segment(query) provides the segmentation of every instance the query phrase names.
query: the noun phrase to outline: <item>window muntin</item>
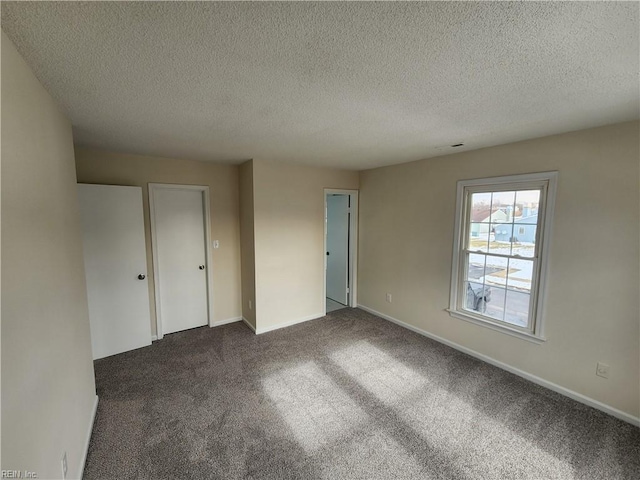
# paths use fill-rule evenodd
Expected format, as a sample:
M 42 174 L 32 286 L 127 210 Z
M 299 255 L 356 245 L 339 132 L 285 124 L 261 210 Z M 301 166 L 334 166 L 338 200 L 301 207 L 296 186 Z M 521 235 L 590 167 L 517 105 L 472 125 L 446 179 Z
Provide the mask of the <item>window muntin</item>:
M 527 336 L 542 337 L 540 298 L 547 249 L 545 245 L 550 224 L 551 206 L 555 190 L 556 172 L 540 174 L 523 175 L 458 182 L 458 203 L 456 223 L 456 242 L 450 311 L 458 317 L 521 333 Z

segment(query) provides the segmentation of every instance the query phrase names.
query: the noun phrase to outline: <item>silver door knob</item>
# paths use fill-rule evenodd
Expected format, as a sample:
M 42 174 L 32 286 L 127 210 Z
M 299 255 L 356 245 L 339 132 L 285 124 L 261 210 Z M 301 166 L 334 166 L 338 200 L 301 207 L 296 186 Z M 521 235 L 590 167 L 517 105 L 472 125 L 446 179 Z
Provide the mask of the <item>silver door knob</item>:
M 143 280 L 147 277 L 143 274 L 139 274 L 137 278 L 140 280 Z
M 198 268 L 201 270 L 204 270 L 205 269 L 205 265 L 200 265 Z

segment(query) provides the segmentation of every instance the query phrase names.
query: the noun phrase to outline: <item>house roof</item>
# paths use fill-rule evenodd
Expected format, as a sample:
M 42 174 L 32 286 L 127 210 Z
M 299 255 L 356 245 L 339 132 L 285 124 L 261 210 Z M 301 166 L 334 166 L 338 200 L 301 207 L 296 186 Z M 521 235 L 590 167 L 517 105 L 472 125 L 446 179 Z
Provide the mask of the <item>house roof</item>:
M 257 158 L 353 169 L 371 168 L 624 121 L 638 119 L 639 2 L 1 2 L 2 28 L 72 122 L 77 145 L 147 155 L 236 163 Z
M 482 222 L 489 221 L 489 217 L 499 209 L 496 208 L 492 209 L 489 207 L 484 207 L 480 208 L 472 209 L 471 216 L 471 222 Z
M 501 212 L 506 214 L 506 207 L 503 206 L 499 207 L 495 207 L 492 209 L 489 207 L 482 206 L 472 209 L 471 216 L 471 222 L 486 222 L 490 221 L 490 216 L 495 214 L 497 212 Z M 518 217 L 521 213 L 521 209 L 519 205 L 516 205 L 515 210 L 514 217 Z
M 514 223 L 524 223 L 537 224 L 537 222 L 538 214 L 536 213 L 537 214 L 526 216 L 527 217 L 522 217 L 515 220 Z

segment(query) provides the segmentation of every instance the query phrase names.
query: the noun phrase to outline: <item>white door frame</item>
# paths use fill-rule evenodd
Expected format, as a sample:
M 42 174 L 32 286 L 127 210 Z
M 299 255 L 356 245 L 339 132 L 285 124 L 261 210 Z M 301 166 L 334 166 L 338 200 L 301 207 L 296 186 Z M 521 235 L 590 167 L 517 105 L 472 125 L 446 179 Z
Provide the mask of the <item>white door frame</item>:
M 349 264 L 348 269 L 350 282 L 349 286 L 348 301 L 348 306 L 354 308 L 357 306 L 357 286 L 358 230 L 358 208 L 359 204 L 358 199 L 359 191 L 347 189 L 336 189 L 324 188 L 324 206 L 323 216 L 324 228 L 324 249 L 322 253 L 323 257 L 323 288 L 322 307 L 323 315 L 326 315 L 326 277 L 327 257 L 326 253 L 327 245 L 326 241 L 327 233 L 327 224 L 326 220 L 327 210 L 327 196 L 333 194 L 338 194 L 349 195 L 350 199 L 350 204 L 349 245 Z
M 156 321 L 157 338 L 162 340 L 163 336 L 162 324 L 160 281 L 160 273 L 158 267 L 158 259 L 155 211 L 154 192 L 161 189 L 176 190 L 184 190 L 199 191 L 203 193 L 203 207 L 205 230 L 205 252 L 207 289 L 207 312 L 208 324 L 211 328 L 213 319 L 213 300 L 212 296 L 213 286 L 211 243 L 210 195 L 208 186 L 154 183 L 149 183 L 148 188 L 151 236 L 153 263 L 154 293 L 155 297 Z

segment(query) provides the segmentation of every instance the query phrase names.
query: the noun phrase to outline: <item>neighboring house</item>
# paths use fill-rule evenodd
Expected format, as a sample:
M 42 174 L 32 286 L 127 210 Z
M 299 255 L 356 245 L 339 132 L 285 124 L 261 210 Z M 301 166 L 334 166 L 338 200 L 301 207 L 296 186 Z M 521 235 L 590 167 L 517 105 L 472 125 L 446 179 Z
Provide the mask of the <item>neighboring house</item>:
M 489 207 L 485 208 L 474 208 L 471 214 L 471 218 L 470 237 L 486 238 L 489 235 L 491 227 L 490 223 L 504 223 L 510 221 L 510 215 L 509 208 L 494 208 L 493 211 Z
M 507 242 L 512 241 L 511 236 L 514 242 L 531 243 L 535 243 L 536 231 L 536 227 L 538 219 L 537 212 L 536 214 L 520 218 L 514 221 L 513 233 L 512 235 L 510 225 L 500 225 L 496 227 L 494 232 L 496 241 L 503 241 Z

